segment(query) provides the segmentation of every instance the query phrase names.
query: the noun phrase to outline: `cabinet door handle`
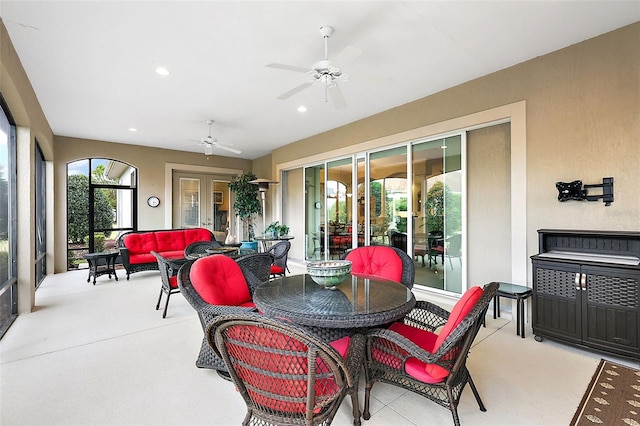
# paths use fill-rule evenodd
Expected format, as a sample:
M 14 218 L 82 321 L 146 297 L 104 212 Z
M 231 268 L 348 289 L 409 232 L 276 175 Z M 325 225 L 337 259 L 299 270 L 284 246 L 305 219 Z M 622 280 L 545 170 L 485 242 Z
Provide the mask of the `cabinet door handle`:
M 575 281 L 576 290 L 581 290 L 580 281 L 580 273 L 576 273 L 574 283 Z
M 580 283 L 583 291 L 586 291 L 586 280 L 587 276 L 586 274 L 582 274 Z

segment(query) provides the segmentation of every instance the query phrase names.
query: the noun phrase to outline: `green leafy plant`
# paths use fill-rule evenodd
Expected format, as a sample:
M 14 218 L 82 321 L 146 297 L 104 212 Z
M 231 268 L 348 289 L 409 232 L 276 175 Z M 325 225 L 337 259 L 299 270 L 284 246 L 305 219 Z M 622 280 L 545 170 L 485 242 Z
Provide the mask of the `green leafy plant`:
M 274 238 L 276 238 L 283 235 L 287 235 L 290 229 L 287 225 L 283 224 L 281 225 L 278 220 L 274 222 L 272 222 L 266 227 L 265 232 L 268 233 L 272 233 Z
M 68 215 L 68 231 L 69 241 L 74 243 L 83 242 L 85 237 L 89 234 L 88 224 L 89 222 L 89 179 L 86 175 L 74 174 L 68 177 L 67 201 Z M 99 229 L 110 229 L 113 225 L 113 212 L 107 196 L 103 190 L 94 191 L 94 226 Z M 106 231 L 105 236 L 109 236 L 110 232 Z
M 240 175 L 233 176 L 228 186 L 230 190 L 235 193 L 234 210 L 243 223 L 243 236 L 247 236 L 249 241 L 253 241 L 255 237 L 253 222 L 255 215 L 261 213 L 261 203 L 258 197 L 258 186 L 254 184 L 250 183 L 250 181 L 257 179 L 256 175 L 250 171 Z

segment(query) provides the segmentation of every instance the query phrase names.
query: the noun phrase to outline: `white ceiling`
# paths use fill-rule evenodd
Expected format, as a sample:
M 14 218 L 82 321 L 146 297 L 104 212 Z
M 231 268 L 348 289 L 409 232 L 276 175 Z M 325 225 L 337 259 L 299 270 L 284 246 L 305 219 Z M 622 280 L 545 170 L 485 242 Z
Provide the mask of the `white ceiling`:
M 326 131 L 640 20 L 640 1 L 321 1 L 21 1 L 1 0 L 0 13 L 53 132 L 58 135 L 197 152 L 204 152 L 196 142 L 208 134 L 206 119 L 215 120 L 211 133 L 219 142 L 243 151 L 239 156 L 217 149 L 214 154 L 255 159 L 291 142 Z M 276 97 L 310 79 L 306 74 L 267 67 L 271 62 L 309 68 L 325 54 L 319 27 L 330 25 L 336 30 L 329 40 L 329 58 L 348 75 L 349 82 L 339 83 L 348 106 L 336 110 L 331 102 L 325 103 L 324 89 L 317 84 L 283 101 Z M 163 78 L 153 71 L 159 66 L 165 66 L 172 74 Z M 360 56 L 340 55 L 346 47 L 348 52 L 360 51 Z M 309 109 L 303 115 L 295 110 L 302 104 Z

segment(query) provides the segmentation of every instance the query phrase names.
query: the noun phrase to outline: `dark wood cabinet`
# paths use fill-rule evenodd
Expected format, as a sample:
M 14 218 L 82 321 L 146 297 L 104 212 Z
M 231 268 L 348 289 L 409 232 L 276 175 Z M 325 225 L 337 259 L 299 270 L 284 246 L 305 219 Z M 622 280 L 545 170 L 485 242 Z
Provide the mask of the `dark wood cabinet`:
M 560 230 L 538 230 L 540 253 L 532 256 L 533 276 L 533 302 L 532 323 L 536 341 L 546 337 L 560 340 L 583 347 L 635 358 L 640 358 L 640 233 L 634 232 L 580 231 Z

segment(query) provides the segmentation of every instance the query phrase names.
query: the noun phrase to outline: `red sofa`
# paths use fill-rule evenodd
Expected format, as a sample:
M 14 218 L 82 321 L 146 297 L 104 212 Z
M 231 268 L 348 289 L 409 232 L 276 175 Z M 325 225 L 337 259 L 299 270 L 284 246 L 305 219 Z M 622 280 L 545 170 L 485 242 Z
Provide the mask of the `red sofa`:
M 215 241 L 215 237 L 212 232 L 204 228 L 192 228 L 190 229 L 178 229 L 143 231 L 133 231 L 122 234 L 117 242 L 123 265 L 127 273 L 127 281 L 131 273 L 148 270 L 158 270 L 158 263 L 151 251 L 155 251 L 164 257 L 170 259 L 184 259 L 184 249 L 191 243 L 199 241 Z

